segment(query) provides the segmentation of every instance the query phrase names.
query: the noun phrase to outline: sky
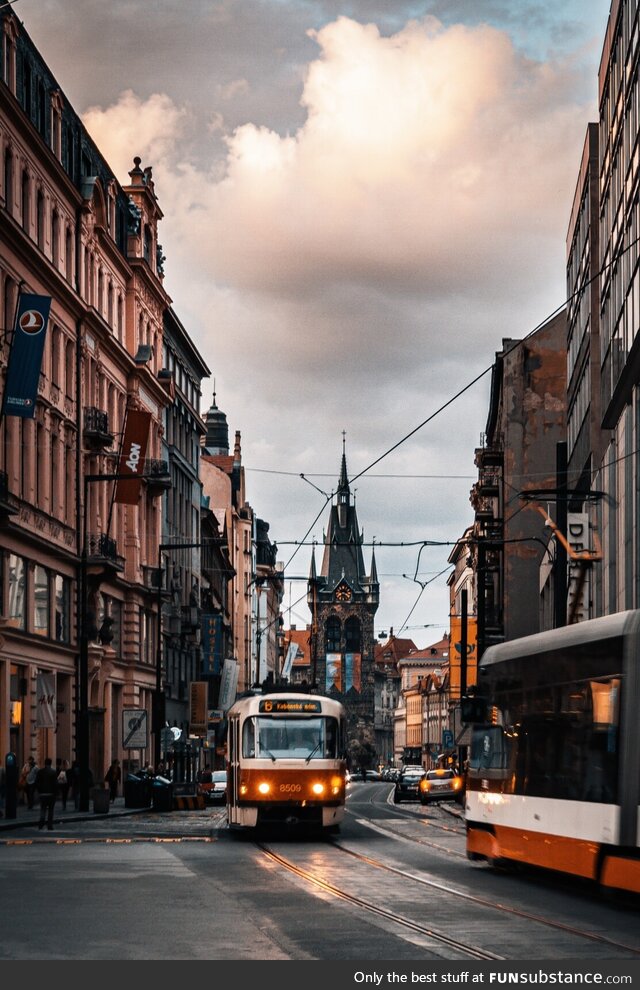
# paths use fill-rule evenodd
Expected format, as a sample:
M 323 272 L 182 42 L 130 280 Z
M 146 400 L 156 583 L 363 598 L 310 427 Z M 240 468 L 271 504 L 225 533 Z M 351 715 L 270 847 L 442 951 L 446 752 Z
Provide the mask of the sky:
M 164 218 L 158 231 L 166 261 L 164 288 L 213 374 L 203 385 L 203 414 L 215 398 L 228 419 L 231 440 L 240 430 L 249 503 L 267 523 L 285 569 L 284 623 L 304 627 L 311 541 L 322 542 L 339 473 L 344 431 L 347 463 L 369 566 L 374 543 L 381 592 L 375 633 L 401 633 L 422 648 L 440 639 L 449 625 L 448 555 L 474 517 L 468 495 L 477 475 L 473 457 L 486 424 L 491 366 L 504 338 L 520 338 L 542 323 L 565 301 L 565 239 L 587 123 L 597 119 L 597 76 L 610 0 L 276 0 L 17 0 L 14 9 L 123 185 L 137 155 L 150 167 Z M 451 403 L 452 397 L 481 374 L 479 381 Z

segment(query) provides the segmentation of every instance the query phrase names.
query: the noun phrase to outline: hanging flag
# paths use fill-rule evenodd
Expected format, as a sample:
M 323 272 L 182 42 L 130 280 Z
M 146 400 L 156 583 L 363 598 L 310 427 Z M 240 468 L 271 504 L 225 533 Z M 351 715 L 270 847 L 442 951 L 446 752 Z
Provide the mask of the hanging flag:
M 41 673 L 37 673 L 37 690 L 36 723 L 38 728 L 55 728 L 56 724 L 56 710 L 55 677 L 54 673 Z
M 143 410 L 129 409 L 127 413 L 124 436 L 117 473 L 126 477 L 117 482 L 114 498 L 115 502 L 126 504 L 136 505 L 139 500 L 141 484 L 140 477 L 144 472 L 151 418 L 151 413 Z
M 46 333 L 52 297 L 29 294 L 20 294 L 11 349 L 9 357 L 2 411 L 4 415 L 25 418 L 34 418 L 35 408 Z

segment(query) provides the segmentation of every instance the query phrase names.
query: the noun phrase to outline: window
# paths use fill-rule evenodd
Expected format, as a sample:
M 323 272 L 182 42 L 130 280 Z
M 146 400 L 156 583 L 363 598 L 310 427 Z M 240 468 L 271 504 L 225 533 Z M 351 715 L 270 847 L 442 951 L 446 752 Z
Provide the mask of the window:
M 28 172 L 25 169 L 22 174 L 21 191 L 21 216 L 23 229 L 28 233 L 29 229 L 29 213 L 30 199 L 29 176 Z
M 10 147 L 5 148 L 4 165 L 4 192 L 6 208 L 9 213 L 11 213 L 13 204 L 13 157 Z
M 326 626 L 326 653 L 332 653 L 339 652 L 341 643 L 341 623 L 337 617 L 331 616 L 328 620 Z
M 65 276 L 67 281 L 71 282 L 73 274 L 73 235 L 70 227 L 67 227 L 65 237 Z
M 348 618 L 345 624 L 345 650 L 349 653 L 361 653 L 361 635 L 360 622 L 358 618 L 352 616 Z
M 25 629 L 26 577 L 25 562 L 22 558 L 10 553 L 8 560 L 8 625 L 14 628 Z
M 59 642 L 70 643 L 70 580 L 60 575 L 56 575 L 54 581 L 55 636 L 55 639 Z
M 73 398 L 74 382 L 74 346 L 73 342 L 69 340 L 66 344 L 65 353 L 65 393 L 68 398 Z
M 59 243 L 60 233 L 59 215 L 55 209 L 52 214 L 51 246 L 52 260 L 55 267 L 58 268 L 60 259 L 60 247 Z
M 33 632 L 38 635 L 43 636 L 49 636 L 49 579 L 47 570 L 40 565 L 36 565 L 34 569 L 34 591 Z
M 44 196 L 41 190 L 38 188 L 37 197 L 36 224 L 36 238 L 39 249 L 44 251 L 45 235 L 45 205 Z

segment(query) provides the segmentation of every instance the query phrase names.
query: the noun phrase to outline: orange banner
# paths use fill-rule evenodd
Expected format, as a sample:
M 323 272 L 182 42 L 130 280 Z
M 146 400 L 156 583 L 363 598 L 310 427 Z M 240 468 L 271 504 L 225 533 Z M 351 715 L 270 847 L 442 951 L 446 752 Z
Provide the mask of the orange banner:
M 118 474 L 130 476 L 132 480 L 122 479 L 117 482 L 114 501 L 119 503 L 136 505 L 139 500 L 141 486 L 140 477 L 144 471 L 151 419 L 151 413 L 140 410 L 130 409 L 127 414 L 123 443 L 118 468 Z

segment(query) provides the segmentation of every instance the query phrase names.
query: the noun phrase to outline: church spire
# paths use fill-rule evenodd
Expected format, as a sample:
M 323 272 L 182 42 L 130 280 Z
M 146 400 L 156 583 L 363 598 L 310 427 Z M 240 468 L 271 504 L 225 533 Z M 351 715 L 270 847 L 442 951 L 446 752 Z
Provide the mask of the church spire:
M 369 580 L 370 584 L 374 584 L 378 583 L 377 568 L 375 558 L 375 549 L 372 547 L 371 566 Z

